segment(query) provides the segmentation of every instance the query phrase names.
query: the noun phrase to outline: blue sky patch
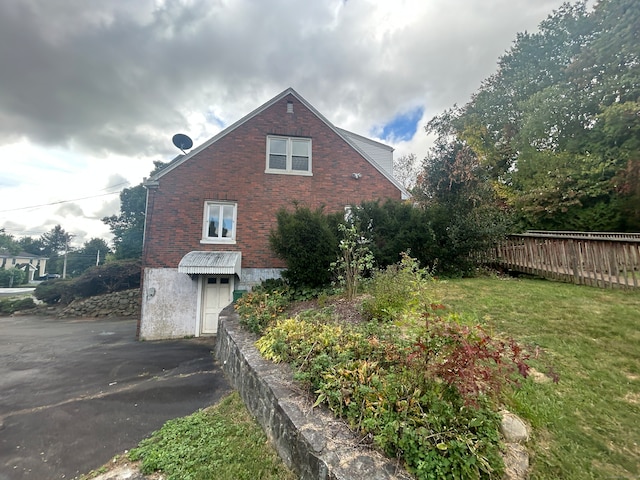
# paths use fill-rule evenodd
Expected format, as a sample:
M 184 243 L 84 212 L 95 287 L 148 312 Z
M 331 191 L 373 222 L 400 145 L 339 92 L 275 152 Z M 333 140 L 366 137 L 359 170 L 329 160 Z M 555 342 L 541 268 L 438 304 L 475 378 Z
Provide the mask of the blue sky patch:
M 388 123 L 382 126 L 380 137 L 386 141 L 407 141 L 414 137 L 417 130 L 418 124 L 422 117 L 424 112 L 424 107 L 417 107 L 400 114 L 395 117 Z

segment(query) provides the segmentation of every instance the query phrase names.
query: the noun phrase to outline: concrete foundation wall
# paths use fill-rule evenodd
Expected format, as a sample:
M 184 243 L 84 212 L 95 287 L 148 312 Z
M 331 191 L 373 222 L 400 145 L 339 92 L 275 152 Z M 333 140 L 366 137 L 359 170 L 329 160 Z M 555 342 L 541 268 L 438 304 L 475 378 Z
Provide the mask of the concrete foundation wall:
M 178 273 L 177 269 L 161 268 L 146 268 L 144 272 L 141 310 L 140 339 L 145 340 L 176 338 L 197 335 L 197 328 L 199 320 L 197 316 L 198 292 L 198 280 L 196 276 L 192 278 L 186 274 Z
M 307 397 L 292 380 L 292 374 L 287 365 L 278 365 L 263 359 L 254 345 L 257 338 L 240 327 L 238 317 L 231 306 L 221 312 L 216 343 L 216 355 L 231 383 L 239 392 L 248 409 L 260 424 L 286 464 L 304 480 L 372 480 L 411 479 L 408 475 L 394 463 L 367 446 L 367 442 L 354 435 L 345 424 L 323 408 L 313 407 L 313 400 Z
M 254 286 L 258 285 L 263 281 L 267 279 L 276 279 L 281 278 L 281 274 L 284 269 L 276 268 L 241 268 L 241 278 L 239 284 L 236 284 L 236 290 L 251 290 Z

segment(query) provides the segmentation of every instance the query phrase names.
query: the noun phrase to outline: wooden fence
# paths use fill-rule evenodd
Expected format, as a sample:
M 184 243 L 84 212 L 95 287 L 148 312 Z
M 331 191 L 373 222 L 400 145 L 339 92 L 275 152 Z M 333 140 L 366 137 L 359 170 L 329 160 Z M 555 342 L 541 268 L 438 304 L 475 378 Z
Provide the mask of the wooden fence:
M 611 287 L 640 288 L 640 234 L 631 234 L 588 232 L 552 232 L 530 231 L 523 234 L 511 235 L 490 252 L 484 262 L 516 271 L 558 280 L 606 288 Z

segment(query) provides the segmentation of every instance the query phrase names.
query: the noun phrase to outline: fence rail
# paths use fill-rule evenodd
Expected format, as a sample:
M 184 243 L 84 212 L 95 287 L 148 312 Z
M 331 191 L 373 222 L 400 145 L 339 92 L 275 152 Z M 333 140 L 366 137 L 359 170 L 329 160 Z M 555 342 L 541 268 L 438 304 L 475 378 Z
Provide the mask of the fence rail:
M 640 234 L 624 234 L 600 232 L 550 232 L 530 231 L 523 234 L 511 235 L 492 250 L 484 262 L 521 272 L 563 281 L 606 288 L 611 287 L 640 288 Z

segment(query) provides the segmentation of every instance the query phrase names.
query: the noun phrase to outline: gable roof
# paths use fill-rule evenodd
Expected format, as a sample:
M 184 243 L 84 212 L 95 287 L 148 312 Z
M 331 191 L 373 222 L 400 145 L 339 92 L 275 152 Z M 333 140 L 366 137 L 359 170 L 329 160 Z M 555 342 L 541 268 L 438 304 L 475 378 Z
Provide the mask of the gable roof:
M 49 259 L 49 257 L 37 255 L 29 253 L 22 251 L 17 254 L 12 254 L 6 249 L 2 248 L 0 251 L 0 258 L 15 258 L 28 259 L 45 260 Z
M 410 194 L 397 179 L 396 179 L 368 153 L 365 144 L 388 150 L 392 152 L 394 148 L 336 127 L 319 112 L 305 99 L 292 88 L 288 88 L 267 102 L 243 117 L 185 155 L 179 156 L 173 160 L 163 169 L 142 182 L 146 185 L 152 185 L 163 176 L 213 144 L 288 95 L 292 95 L 335 133 L 347 143 L 396 187 L 400 190 L 403 198 L 410 198 Z

